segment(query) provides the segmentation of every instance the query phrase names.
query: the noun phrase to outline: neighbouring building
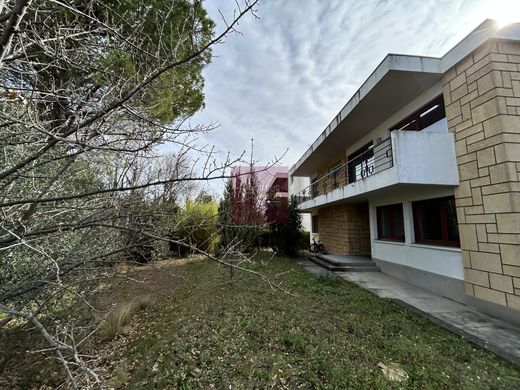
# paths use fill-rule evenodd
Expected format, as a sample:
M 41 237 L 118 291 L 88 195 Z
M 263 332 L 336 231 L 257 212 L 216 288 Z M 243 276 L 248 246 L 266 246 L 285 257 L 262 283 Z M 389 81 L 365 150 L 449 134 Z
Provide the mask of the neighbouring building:
M 296 193 L 290 185 L 290 192 L 298 197 L 302 211 L 311 213 L 313 227 L 328 252 L 337 255 L 371 255 L 381 271 L 497 316 L 520 323 L 520 24 L 513 24 L 499 29 L 493 21 L 487 20 L 441 58 L 389 54 L 289 171 L 290 180 L 309 180 L 309 186 Z

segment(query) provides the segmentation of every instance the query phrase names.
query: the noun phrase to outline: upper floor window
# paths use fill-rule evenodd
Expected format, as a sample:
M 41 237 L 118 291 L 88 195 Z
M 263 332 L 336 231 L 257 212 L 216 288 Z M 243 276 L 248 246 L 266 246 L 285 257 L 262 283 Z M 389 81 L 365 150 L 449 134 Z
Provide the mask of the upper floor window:
M 392 127 L 391 130 L 404 130 L 419 131 L 424 129 L 446 117 L 444 102 L 442 95 L 439 96 L 409 116 Z
M 374 155 L 373 144 L 374 143 L 370 142 L 364 146 L 348 156 L 348 166 L 347 171 L 348 179 L 348 183 L 352 183 L 363 179 L 370 175 L 374 172 Z
M 415 241 L 418 243 L 443 245 L 460 247 L 460 243 L 458 225 L 455 204 L 455 200 L 452 195 L 451 197 L 439 198 L 413 202 L 412 204 L 414 220 Z

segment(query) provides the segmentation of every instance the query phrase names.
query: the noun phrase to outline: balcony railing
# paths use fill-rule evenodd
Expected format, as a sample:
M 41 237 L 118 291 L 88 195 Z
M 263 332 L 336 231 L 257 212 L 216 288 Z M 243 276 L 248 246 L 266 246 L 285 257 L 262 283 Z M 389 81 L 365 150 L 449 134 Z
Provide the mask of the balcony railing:
M 348 184 L 363 180 L 373 175 L 393 167 L 392 146 L 391 138 L 388 137 L 364 152 L 351 159 L 341 166 L 337 167 L 326 175 L 316 180 L 309 186 L 295 195 L 297 200 L 298 204 L 302 203 L 333 191 Z

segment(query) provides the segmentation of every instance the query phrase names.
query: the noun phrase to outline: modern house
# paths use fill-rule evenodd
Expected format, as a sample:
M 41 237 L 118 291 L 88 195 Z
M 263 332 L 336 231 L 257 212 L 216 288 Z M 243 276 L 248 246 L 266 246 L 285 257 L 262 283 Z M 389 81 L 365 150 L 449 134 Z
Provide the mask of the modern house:
M 498 28 L 494 21 L 487 20 L 441 58 L 389 54 L 289 171 L 290 180 L 310 180 L 310 185 L 296 194 L 302 211 L 312 214 L 313 227 L 329 254 L 344 256 L 371 256 L 381 271 L 497 316 L 520 323 L 520 23 Z

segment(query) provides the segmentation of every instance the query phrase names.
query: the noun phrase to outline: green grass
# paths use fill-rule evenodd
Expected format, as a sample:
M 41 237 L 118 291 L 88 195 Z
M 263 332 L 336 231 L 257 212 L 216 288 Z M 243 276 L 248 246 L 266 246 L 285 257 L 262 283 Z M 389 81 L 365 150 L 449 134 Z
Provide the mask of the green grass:
M 353 285 L 340 280 L 313 276 L 287 259 L 275 258 L 269 263 L 258 262 L 255 268 L 279 281 L 294 294 L 289 295 L 273 290 L 255 275 L 236 273 L 231 281 L 228 270 L 208 261 L 195 262 L 185 265 L 185 275 L 188 279 L 165 304 L 147 310 L 146 324 L 140 334 L 115 355 L 119 365 L 114 374 L 113 385 L 130 389 L 197 388 L 338 388 L 372 389 L 405 388 L 435 389 L 444 388 L 469 389 L 481 388 L 506 389 L 517 388 L 520 381 L 520 370 L 497 356 L 445 330 L 412 312 L 389 301 L 381 299 Z M 402 364 L 410 379 L 400 383 L 388 381 L 377 366 L 378 362 Z

